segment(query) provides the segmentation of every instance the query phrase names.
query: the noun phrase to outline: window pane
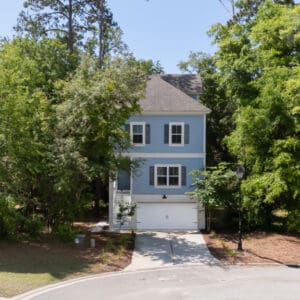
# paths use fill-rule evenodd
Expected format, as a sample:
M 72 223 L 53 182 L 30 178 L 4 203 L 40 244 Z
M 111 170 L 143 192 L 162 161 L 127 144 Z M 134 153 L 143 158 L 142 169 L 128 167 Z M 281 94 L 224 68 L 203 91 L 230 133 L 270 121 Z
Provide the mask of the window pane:
M 182 139 L 181 135 L 172 135 L 172 144 L 181 144 Z
M 142 134 L 143 132 L 143 126 L 141 125 L 133 125 L 133 134 L 137 133 Z
M 134 134 L 133 137 L 133 143 L 138 144 L 143 143 L 143 136 L 142 135 Z
M 169 180 L 169 185 L 172 186 L 178 186 L 179 184 L 179 178 L 177 177 L 170 177 Z
M 182 127 L 181 125 L 172 125 L 172 135 L 173 133 L 177 134 L 175 133 L 180 134 L 181 134 L 182 130 L 181 131 Z
M 177 175 L 179 174 L 178 169 L 180 168 L 176 167 L 169 167 L 169 174 L 170 176 L 175 175 L 179 176 Z
M 158 167 L 157 169 L 157 173 L 158 177 L 160 175 L 166 176 L 167 174 L 167 167 Z
M 162 186 L 168 185 L 167 184 L 167 177 L 157 177 L 157 185 Z

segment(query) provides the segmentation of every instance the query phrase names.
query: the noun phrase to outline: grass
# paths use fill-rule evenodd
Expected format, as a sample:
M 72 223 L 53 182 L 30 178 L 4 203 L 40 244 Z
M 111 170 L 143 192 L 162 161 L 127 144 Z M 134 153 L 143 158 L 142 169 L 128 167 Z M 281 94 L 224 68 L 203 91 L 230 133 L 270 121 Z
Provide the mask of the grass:
M 40 273 L 36 274 L 28 273 L 21 274 L 23 273 L 0 272 L 0 291 L 1 289 L 0 296 L 13 296 L 22 292 L 43 286 L 49 284 L 54 283 L 58 281 L 58 279 L 48 273 Z
M 14 242 L 0 241 L 0 297 L 9 297 L 32 289 L 63 280 L 85 275 L 105 272 L 110 271 L 121 270 L 130 263 L 133 245 L 133 240 L 131 235 L 126 233 L 119 234 L 115 233 L 106 233 L 99 235 L 92 236 L 96 239 L 96 248 L 92 249 L 86 245 L 79 247 L 72 243 L 66 244 L 58 241 L 49 236 L 44 236 L 40 241 L 28 241 Z

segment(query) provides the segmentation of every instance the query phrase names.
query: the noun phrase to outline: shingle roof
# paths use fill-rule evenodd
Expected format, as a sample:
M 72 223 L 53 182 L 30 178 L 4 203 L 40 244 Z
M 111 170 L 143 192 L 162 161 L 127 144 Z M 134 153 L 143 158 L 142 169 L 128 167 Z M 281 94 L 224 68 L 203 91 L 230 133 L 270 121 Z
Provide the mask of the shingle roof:
M 149 80 L 147 84 L 145 98 L 140 100 L 140 104 L 142 112 L 147 113 L 151 112 L 162 113 L 202 113 L 208 113 L 211 111 L 198 101 L 193 99 L 182 91 L 162 79 L 160 75 L 154 75 L 149 78 Z
M 202 90 L 202 82 L 200 76 L 196 74 L 164 74 L 166 75 L 161 75 L 162 78 L 169 83 L 179 89 L 185 93 L 190 96 L 200 95 L 200 94 Z

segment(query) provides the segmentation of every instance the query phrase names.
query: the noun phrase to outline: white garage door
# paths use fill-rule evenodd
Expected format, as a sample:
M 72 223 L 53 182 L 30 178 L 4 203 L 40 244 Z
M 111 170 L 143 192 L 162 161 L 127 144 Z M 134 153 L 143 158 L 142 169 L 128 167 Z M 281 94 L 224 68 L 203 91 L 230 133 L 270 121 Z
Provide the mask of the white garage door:
M 155 203 L 139 203 L 137 206 L 137 229 L 140 230 L 197 230 L 197 215 L 198 213 L 197 204 L 191 203 L 171 203 L 167 204 Z

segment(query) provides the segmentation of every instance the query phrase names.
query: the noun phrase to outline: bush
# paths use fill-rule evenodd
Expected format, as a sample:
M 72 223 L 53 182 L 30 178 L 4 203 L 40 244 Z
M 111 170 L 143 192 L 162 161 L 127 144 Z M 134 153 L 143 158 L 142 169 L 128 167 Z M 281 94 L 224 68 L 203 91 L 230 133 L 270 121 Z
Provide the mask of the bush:
M 2 238 L 14 240 L 18 238 L 18 228 L 21 222 L 22 218 L 21 214 L 16 210 L 15 206 L 15 202 L 14 198 L 8 195 L 2 195 L 0 193 L 0 238 Z
M 37 237 L 41 232 L 43 228 L 43 224 L 41 220 L 37 218 L 29 219 L 31 218 L 25 218 L 24 221 L 22 230 L 27 233 L 31 236 L 33 237 Z
M 64 242 L 70 242 L 74 240 L 76 236 L 77 232 L 72 226 L 71 224 L 67 223 L 63 224 L 61 224 L 57 225 L 54 229 L 54 233 L 56 237 L 60 240 Z
M 287 227 L 287 231 L 293 233 L 300 233 L 300 209 L 296 209 L 296 210 L 289 212 L 288 216 L 287 217 L 287 224 L 286 222 Z

